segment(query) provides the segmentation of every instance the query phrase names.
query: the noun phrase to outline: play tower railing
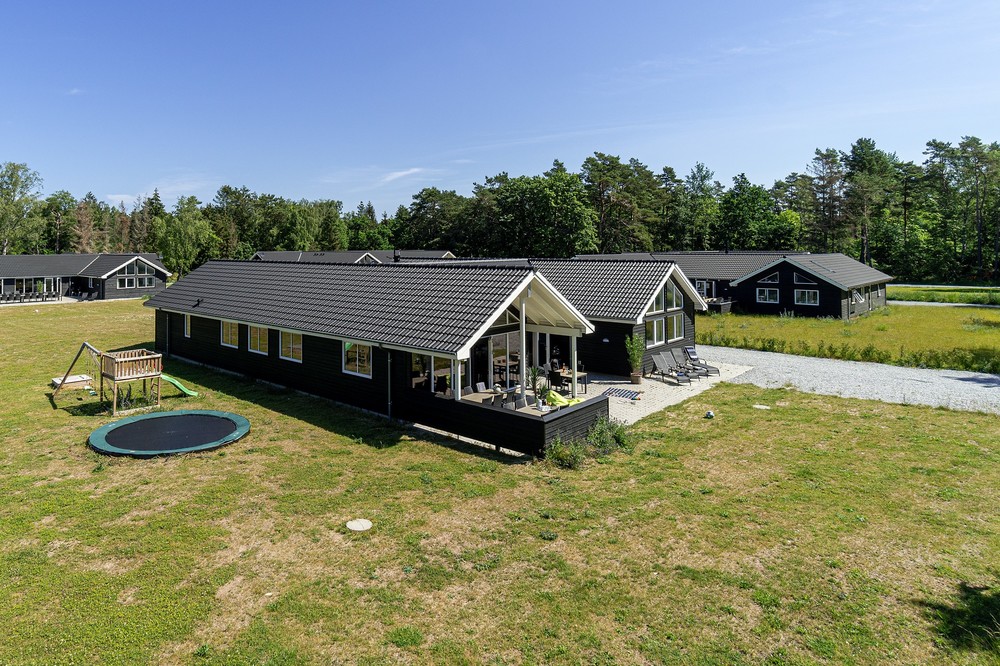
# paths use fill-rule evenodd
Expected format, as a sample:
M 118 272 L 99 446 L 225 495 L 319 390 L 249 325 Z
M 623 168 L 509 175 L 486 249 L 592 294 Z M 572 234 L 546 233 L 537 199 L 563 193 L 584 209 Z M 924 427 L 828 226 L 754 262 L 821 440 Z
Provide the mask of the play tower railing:
M 104 352 L 101 356 L 101 371 L 103 376 L 114 381 L 123 381 L 159 377 L 162 372 L 162 354 L 143 349 L 136 349 L 113 352 Z

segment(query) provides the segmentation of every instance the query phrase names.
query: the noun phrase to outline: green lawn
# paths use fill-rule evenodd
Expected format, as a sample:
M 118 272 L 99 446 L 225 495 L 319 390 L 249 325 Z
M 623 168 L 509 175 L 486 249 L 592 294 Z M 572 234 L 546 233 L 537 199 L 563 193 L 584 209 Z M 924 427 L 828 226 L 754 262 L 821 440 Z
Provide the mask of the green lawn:
M 823 357 L 880 362 L 907 366 L 941 368 L 1000 373 L 1000 310 L 926 306 L 890 306 L 849 321 L 839 319 L 731 314 L 698 316 L 696 340 L 700 343 Z
M 147 461 L 102 457 L 85 448 L 87 433 L 110 418 L 95 413 L 92 397 L 68 393 L 51 406 L 46 382 L 61 374 L 84 338 L 103 349 L 151 342 L 152 315 L 135 302 L 2 309 L 0 500 L 0 664 L 217 664 L 444 663 L 449 664 L 1000 663 L 1000 443 L 997 417 L 724 385 L 638 423 L 638 448 L 571 471 L 420 438 L 370 416 L 185 364 L 168 363 L 168 371 L 202 394 L 185 400 L 168 387 L 165 407 L 225 409 L 248 416 L 254 427 L 246 438 L 220 451 Z M 376 525 L 369 533 L 350 534 L 343 522 L 365 516 Z
M 903 300 L 929 302 L 1000 305 L 1000 287 L 907 287 L 890 285 L 887 289 L 887 300 Z

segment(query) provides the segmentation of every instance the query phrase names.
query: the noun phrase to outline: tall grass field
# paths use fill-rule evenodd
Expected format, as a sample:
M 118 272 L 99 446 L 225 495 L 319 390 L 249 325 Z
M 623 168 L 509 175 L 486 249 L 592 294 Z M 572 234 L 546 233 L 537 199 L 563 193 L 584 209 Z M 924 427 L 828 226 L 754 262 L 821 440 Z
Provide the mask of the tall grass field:
M 914 367 L 943 368 L 1000 374 L 1000 310 L 896 305 L 847 321 L 841 319 L 731 314 L 698 316 L 696 338 L 698 343 L 848 360 L 868 361 Z
M 165 387 L 164 409 L 220 409 L 245 415 L 253 426 L 247 437 L 220 450 L 151 460 L 104 457 L 86 448 L 87 435 L 111 419 L 86 391 L 68 391 L 52 400 L 47 382 L 63 373 L 83 339 L 102 349 L 152 344 L 153 314 L 136 302 L 0 308 L 3 353 L 0 362 L 0 664 L 995 664 L 1000 658 L 1000 448 L 997 417 L 723 384 L 636 424 L 634 451 L 587 461 L 577 469 L 494 454 L 317 399 L 174 361 L 165 369 L 200 394 L 192 399 Z M 375 526 L 366 533 L 348 532 L 345 521 L 367 517 Z
M 891 300 L 950 303 L 959 304 L 971 304 L 1000 305 L 1000 287 L 920 287 L 894 286 L 890 285 L 887 289 L 886 298 Z

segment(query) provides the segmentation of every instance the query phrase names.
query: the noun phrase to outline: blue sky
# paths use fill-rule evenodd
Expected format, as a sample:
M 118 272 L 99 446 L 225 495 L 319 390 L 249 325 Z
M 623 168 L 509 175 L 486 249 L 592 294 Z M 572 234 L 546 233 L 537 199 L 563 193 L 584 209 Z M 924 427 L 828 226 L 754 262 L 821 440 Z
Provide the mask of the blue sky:
M 817 147 L 847 149 L 856 138 L 867 137 L 904 159 L 921 160 L 925 141 L 975 135 L 986 141 L 1000 140 L 1000 2 L 764 2 L 760 3 L 542 2 L 325 2 L 13 3 L 5 8 L 0 37 L 7 53 L 0 108 L 0 161 L 26 162 L 43 177 L 45 194 L 60 189 L 127 204 L 158 187 L 169 206 L 182 194 L 209 201 L 224 183 L 292 198 L 341 199 L 349 210 L 363 199 L 390 213 L 428 185 L 470 194 L 473 184 L 502 171 L 515 175 L 542 173 L 558 158 L 574 171 L 594 150 L 639 159 L 655 171 L 670 165 L 683 176 L 700 160 L 727 186 L 739 171 L 766 186 L 793 171 L 803 171 Z

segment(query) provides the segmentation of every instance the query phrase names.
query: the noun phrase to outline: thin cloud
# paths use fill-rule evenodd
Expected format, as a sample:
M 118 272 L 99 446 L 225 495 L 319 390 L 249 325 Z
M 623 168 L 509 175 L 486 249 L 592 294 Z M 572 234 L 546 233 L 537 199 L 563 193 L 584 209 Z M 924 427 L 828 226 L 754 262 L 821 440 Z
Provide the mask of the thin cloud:
M 75 87 L 65 92 L 65 95 L 70 96 L 78 96 L 83 94 L 86 92 L 83 89 Z
M 161 198 L 167 204 L 182 197 L 195 196 L 204 202 L 207 198 L 211 198 L 212 194 L 221 184 L 220 180 L 201 173 L 190 173 L 161 178 L 145 187 L 141 191 L 130 194 L 105 194 L 105 200 L 116 205 L 123 202 L 127 205 L 152 195 L 154 190 L 158 191 Z
M 428 170 L 424 168 L 411 168 L 409 169 L 392 172 L 384 176 L 381 180 L 382 183 L 388 183 L 413 175 L 426 172 Z

